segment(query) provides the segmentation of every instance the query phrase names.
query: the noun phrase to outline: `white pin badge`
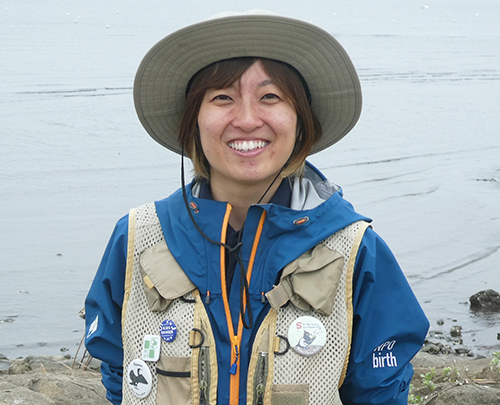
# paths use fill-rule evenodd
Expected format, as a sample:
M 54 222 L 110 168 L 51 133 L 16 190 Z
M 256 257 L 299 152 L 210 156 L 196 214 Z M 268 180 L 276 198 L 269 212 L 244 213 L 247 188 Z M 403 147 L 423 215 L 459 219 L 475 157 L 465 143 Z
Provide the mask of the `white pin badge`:
M 147 361 L 151 361 L 155 362 L 158 361 L 160 355 L 160 351 L 161 339 L 159 335 L 145 335 L 143 340 L 142 355 L 142 360 Z
M 325 345 L 327 336 L 326 329 L 323 324 L 319 319 L 309 316 L 303 316 L 298 318 L 290 325 L 288 333 L 288 338 L 291 348 L 300 355 L 311 356 L 319 352 Z
M 134 395 L 139 398 L 143 398 L 147 397 L 150 393 L 152 388 L 152 376 L 149 368 L 143 360 L 139 359 L 135 359 L 129 364 L 127 372 L 128 385 Z

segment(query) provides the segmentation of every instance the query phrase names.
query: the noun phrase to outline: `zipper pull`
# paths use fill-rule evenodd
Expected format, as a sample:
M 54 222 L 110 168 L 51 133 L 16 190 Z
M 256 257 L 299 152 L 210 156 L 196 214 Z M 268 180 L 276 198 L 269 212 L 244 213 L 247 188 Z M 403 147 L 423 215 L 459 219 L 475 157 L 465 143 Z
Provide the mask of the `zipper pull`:
M 210 304 L 210 292 L 208 289 L 207 292 L 205 300 L 205 304 L 208 305 Z
M 237 364 L 239 356 L 238 345 L 236 344 L 234 344 L 235 352 L 235 360 L 233 364 L 231 365 L 230 370 L 230 374 L 235 375 L 237 370 Z M 235 341 L 237 338 L 238 337 L 235 337 Z
M 198 363 L 199 369 L 198 371 L 199 375 L 199 386 L 200 396 L 199 405 L 206 405 L 208 401 L 207 390 L 208 386 L 208 382 L 207 369 L 209 367 L 208 350 L 209 350 L 207 346 L 204 346 L 200 348 Z
M 201 390 L 203 391 L 200 391 L 200 400 L 199 405 L 205 405 L 206 403 L 206 396 L 205 391 Z
M 264 393 L 264 389 L 262 384 L 259 384 L 259 386 L 257 386 L 257 400 L 256 405 L 263 405 Z

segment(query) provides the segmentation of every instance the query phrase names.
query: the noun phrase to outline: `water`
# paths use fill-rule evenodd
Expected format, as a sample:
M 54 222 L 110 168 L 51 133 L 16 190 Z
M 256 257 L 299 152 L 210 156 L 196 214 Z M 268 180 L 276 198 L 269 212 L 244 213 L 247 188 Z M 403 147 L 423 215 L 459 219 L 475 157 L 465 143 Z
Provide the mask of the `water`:
M 469 312 L 468 297 L 483 288 L 500 289 L 498 273 L 500 266 L 500 113 L 500 4 L 494 0 L 470 2 L 464 0 L 349 2 L 316 1 L 313 7 L 307 2 L 219 1 L 201 6 L 199 1 L 168 2 L 155 0 L 144 3 L 128 1 L 75 1 L 51 0 L 45 2 L 2 0 L 0 8 L 0 153 L 0 255 L 2 262 L 0 269 L 0 354 L 10 357 L 57 353 L 64 347 L 73 355 L 83 334 L 84 325 L 78 314 L 116 220 L 132 207 L 164 197 L 179 187 L 179 158 L 150 140 L 134 115 L 131 91 L 134 74 L 143 55 L 158 39 L 176 29 L 226 10 L 266 9 L 311 21 L 334 33 L 349 52 L 360 74 L 365 99 L 362 118 L 351 134 L 334 147 L 310 159 L 344 189 L 345 195 L 361 213 L 374 218 L 374 227 L 391 246 L 431 322 L 431 329 L 447 331 L 453 324 L 463 325 L 464 343 L 483 355 L 500 348 L 496 335 L 500 330 L 499 315 L 479 316 Z M 435 323 L 440 318 L 446 322 L 441 328 Z

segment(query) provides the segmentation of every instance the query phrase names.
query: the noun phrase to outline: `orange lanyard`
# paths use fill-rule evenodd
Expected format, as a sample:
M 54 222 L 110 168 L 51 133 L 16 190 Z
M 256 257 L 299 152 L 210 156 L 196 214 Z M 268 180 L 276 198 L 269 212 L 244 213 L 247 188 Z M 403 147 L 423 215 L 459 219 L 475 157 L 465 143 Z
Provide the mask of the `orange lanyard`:
M 238 367 L 239 361 L 239 351 L 243 330 L 243 323 L 241 317 L 241 313 L 238 323 L 238 333 L 235 335 L 229 304 L 227 293 L 225 257 L 225 248 L 221 245 L 220 256 L 221 280 L 222 294 L 227 323 L 228 329 L 232 344 L 230 378 L 230 400 L 229 405 L 237 405 L 239 400 L 239 390 L 240 368 Z M 267 213 L 263 210 L 257 229 L 252 248 L 247 273 L 247 280 L 249 286 L 255 258 L 263 227 Z M 221 240 L 224 244 L 226 241 L 227 229 L 232 208 L 230 204 L 227 204 L 221 235 Z M 244 296 L 243 308 L 246 309 L 246 297 Z

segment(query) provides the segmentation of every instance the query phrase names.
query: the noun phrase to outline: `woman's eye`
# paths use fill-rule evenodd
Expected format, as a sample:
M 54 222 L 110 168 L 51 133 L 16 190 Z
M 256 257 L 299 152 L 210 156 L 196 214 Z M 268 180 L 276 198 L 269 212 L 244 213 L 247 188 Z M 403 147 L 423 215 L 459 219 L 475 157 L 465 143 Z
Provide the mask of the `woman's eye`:
M 272 100 L 276 99 L 279 100 L 280 98 L 277 94 L 271 93 L 269 93 L 265 95 L 262 98 L 262 99 L 267 100 Z
M 215 100 L 228 101 L 232 99 L 228 95 L 222 94 L 218 94 L 220 95 L 217 95 L 212 99 Z

